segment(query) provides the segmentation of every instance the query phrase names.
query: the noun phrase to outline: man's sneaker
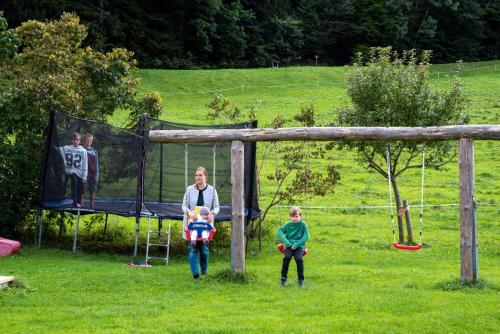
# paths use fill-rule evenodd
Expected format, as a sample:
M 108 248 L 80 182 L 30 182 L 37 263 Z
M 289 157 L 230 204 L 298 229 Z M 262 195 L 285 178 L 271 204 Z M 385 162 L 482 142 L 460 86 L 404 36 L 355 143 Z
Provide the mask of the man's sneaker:
M 298 280 L 298 286 L 299 288 L 303 288 L 304 286 L 304 280 Z
M 280 283 L 282 287 L 286 287 L 287 279 L 282 277 L 280 281 Z

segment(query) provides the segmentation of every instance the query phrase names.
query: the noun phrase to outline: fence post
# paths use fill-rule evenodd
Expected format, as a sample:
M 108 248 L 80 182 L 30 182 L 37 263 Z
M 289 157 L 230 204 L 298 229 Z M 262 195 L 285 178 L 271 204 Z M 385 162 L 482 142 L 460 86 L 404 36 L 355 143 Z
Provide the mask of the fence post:
M 475 256 L 475 246 L 474 233 L 475 229 L 474 210 L 474 165 L 473 138 L 459 138 L 459 164 L 460 220 L 460 250 L 461 280 L 464 282 L 471 282 L 477 280 L 477 266 Z
M 231 147 L 231 173 L 232 195 L 232 212 L 231 241 L 233 253 L 231 257 L 231 271 L 234 273 L 245 273 L 245 249 L 244 226 L 244 147 L 244 143 L 240 141 L 233 141 Z

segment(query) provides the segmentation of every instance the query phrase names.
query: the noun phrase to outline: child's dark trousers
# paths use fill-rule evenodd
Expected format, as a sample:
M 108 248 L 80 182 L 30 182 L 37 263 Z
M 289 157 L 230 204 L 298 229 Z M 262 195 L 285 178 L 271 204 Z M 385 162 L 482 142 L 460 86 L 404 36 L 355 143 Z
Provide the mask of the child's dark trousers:
M 297 269 L 298 280 L 304 280 L 304 266 L 303 261 L 304 247 L 300 247 L 294 250 L 291 249 L 291 246 L 285 249 L 281 273 L 281 278 L 287 278 L 289 266 L 289 264 L 291 261 L 292 257 L 294 258 L 296 263 Z

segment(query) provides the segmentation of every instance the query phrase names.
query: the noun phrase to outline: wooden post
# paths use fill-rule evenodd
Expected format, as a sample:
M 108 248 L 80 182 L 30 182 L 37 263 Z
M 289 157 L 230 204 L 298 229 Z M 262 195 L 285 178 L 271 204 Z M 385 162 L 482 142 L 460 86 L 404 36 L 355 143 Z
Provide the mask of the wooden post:
M 232 257 L 231 269 L 233 273 L 245 273 L 245 255 L 244 222 L 244 143 L 240 141 L 233 141 L 231 147 L 231 173 L 232 195 L 232 223 L 231 230 L 232 239 L 231 241 L 234 254 Z
M 403 213 L 404 213 L 407 230 L 407 232 L 408 244 L 412 244 L 414 242 L 412 226 L 411 217 L 409 209 L 408 201 L 407 200 L 403 200 Z
M 459 138 L 459 171 L 460 193 L 460 252 L 461 274 L 461 281 L 466 282 L 476 281 L 477 277 L 477 266 L 474 265 L 473 253 L 474 251 L 473 247 L 474 229 L 474 205 L 473 201 L 475 180 L 474 179 L 474 164 L 473 139 L 469 138 Z

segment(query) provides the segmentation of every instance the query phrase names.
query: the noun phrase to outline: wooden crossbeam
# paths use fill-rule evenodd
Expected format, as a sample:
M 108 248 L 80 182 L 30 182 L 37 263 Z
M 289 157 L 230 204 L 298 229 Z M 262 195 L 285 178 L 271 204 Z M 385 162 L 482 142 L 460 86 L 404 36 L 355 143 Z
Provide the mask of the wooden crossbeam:
M 203 143 L 241 141 L 246 142 L 269 141 L 331 141 L 335 140 L 354 141 L 366 140 L 371 141 L 430 141 L 457 140 L 461 138 L 469 138 L 479 140 L 500 140 L 500 125 L 456 125 L 452 126 L 416 127 L 302 127 L 284 128 L 230 129 L 164 130 L 153 130 L 149 132 L 149 140 L 154 143 Z

